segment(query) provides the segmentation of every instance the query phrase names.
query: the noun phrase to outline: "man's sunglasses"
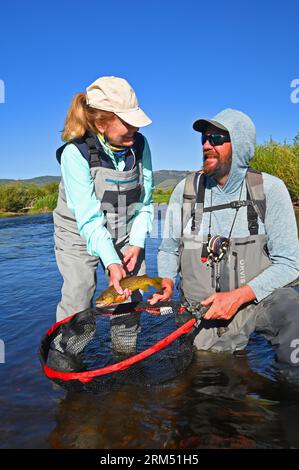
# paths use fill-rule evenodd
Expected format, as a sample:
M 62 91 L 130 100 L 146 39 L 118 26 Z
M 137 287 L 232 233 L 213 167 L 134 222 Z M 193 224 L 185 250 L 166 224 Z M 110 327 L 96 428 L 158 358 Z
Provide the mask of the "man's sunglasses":
M 208 140 L 211 145 L 214 146 L 219 146 L 223 144 L 225 142 L 230 142 L 230 137 L 229 135 L 213 134 L 208 135 L 204 134 L 202 134 L 202 145 L 204 145 L 207 140 Z

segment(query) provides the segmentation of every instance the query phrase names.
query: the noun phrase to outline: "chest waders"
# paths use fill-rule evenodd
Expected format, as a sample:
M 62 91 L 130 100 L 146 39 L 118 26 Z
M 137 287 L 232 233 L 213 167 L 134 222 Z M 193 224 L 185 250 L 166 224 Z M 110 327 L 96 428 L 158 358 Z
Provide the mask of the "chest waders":
M 182 231 L 192 219 L 191 234 L 183 233 L 179 252 L 182 300 L 195 306 L 205 298 L 214 293 L 218 287 L 221 292 L 229 291 L 244 285 L 271 265 L 266 246 L 266 235 L 258 234 L 258 217 L 264 224 L 266 209 L 266 201 L 263 189 L 262 175 L 249 168 L 246 175 L 247 198 L 220 206 L 204 207 L 204 197 L 205 187 L 204 176 L 200 173 L 187 175 L 184 193 L 182 213 Z M 211 350 L 217 352 L 234 352 L 245 348 L 253 331 L 263 335 L 273 346 L 278 366 L 282 373 L 288 377 L 299 377 L 299 362 L 295 353 L 294 338 L 299 338 L 299 292 L 291 287 L 295 282 L 281 288 L 275 289 L 272 293 L 257 304 L 251 303 L 242 306 L 234 317 L 230 321 L 216 320 L 202 320 L 194 340 L 195 347 L 200 350 Z M 204 213 L 227 208 L 238 210 L 242 206 L 247 207 L 248 237 L 230 237 L 228 246 L 218 263 L 219 273 L 218 286 L 212 270 L 216 268 L 209 261 L 209 249 L 217 254 L 221 253 L 219 246 L 223 241 L 220 236 L 202 238 L 198 235 Z M 219 334 L 219 329 L 223 333 L 223 327 L 229 330 L 224 334 Z
M 183 298 L 192 304 L 198 303 L 217 291 L 231 291 L 246 284 L 269 266 L 271 262 L 267 254 L 266 241 L 266 235 L 258 234 L 258 217 L 264 222 L 266 207 L 266 202 L 263 187 L 262 174 L 249 168 L 246 177 L 247 199 L 210 207 L 204 207 L 205 183 L 205 175 L 199 172 L 188 175 L 186 180 L 183 199 L 182 220 L 183 231 L 179 253 L 179 258 L 181 282 L 181 291 Z M 228 208 L 238 210 L 243 206 L 247 206 L 247 218 L 249 235 L 241 238 L 231 236 L 228 240 L 218 236 L 209 239 L 198 235 L 201 225 L 204 212 L 211 212 Z M 190 235 L 183 232 L 190 218 L 192 219 Z M 213 248 L 218 258 L 212 259 L 211 252 Z
M 126 159 L 125 167 L 123 171 L 116 170 L 110 157 L 105 153 L 95 133 L 87 133 L 82 139 L 75 139 L 69 143 L 73 143 L 81 153 L 82 157 L 86 159 L 90 167 L 90 172 L 94 182 L 96 196 L 101 202 L 101 210 L 105 214 L 106 220 L 106 226 L 116 243 L 122 240 L 130 233 L 135 213 L 140 204 L 140 200 L 143 189 L 142 168 L 142 156 L 144 145 L 144 139 L 142 135 L 137 133 L 135 143 Z M 76 220 L 73 214 L 67 206 L 66 197 L 63 180 L 61 180 L 57 206 L 54 212 L 54 220 L 56 224 L 68 230 L 78 232 Z M 57 160 L 60 162 L 62 152 L 68 143 L 57 149 Z
M 144 137 L 137 132 L 134 145 L 126 157 L 124 171 L 119 171 L 115 169 L 110 156 L 106 154 L 96 134 L 87 132 L 81 139 L 76 139 L 64 145 L 58 149 L 56 154 L 59 164 L 64 147 L 72 142 L 79 150 L 83 158 L 88 162 L 97 198 L 101 201 L 101 209 L 105 216 L 107 229 L 112 237 L 114 246 L 119 256 L 126 248 L 129 242 L 129 236 L 136 211 L 139 207 L 143 191 L 142 162 L 142 157 L 144 146 Z M 57 309 L 57 320 L 61 320 L 72 314 L 91 307 L 91 303 L 96 287 L 96 273 L 99 257 L 90 255 L 87 251 L 86 242 L 79 232 L 76 219 L 72 211 L 68 208 L 63 179 L 60 184 L 57 206 L 53 213 L 54 225 L 55 252 L 58 268 L 63 278 L 62 297 Z M 145 274 L 145 268 L 144 257 L 141 252 L 133 274 Z

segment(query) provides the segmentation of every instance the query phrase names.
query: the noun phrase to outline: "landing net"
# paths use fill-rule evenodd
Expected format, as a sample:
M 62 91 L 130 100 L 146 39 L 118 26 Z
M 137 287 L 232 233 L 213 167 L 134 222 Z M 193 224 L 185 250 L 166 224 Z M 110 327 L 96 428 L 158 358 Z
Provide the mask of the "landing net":
M 152 307 L 146 302 L 121 304 L 111 309 L 87 309 L 53 325 L 43 338 L 40 347 L 40 357 L 45 375 L 56 383 L 70 391 L 94 391 L 114 389 L 118 389 L 126 385 L 138 384 L 148 386 L 162 383 L 174 378 L 183 372 L 191 364 L 193 353 L 193 334 L 196 328 L 196 319 L 190 314 L 185 312 L 178 302 L 161 302 Z

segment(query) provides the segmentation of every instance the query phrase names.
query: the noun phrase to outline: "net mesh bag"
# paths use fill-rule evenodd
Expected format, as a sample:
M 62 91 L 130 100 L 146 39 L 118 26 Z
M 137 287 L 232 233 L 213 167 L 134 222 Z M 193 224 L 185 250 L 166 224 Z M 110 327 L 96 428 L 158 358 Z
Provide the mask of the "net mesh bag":
M 193 333 L 196 328 L 196 320 L 189 314 L 183 312 L 178 303 L 160 303 L 152 309 L 146 302 L 135 304 L 122 304 L 110 311 L 99 309 L 88 309 L 57 323 L 46 333 L 41 342 L 39 353 L 45 375 L 56 383 L 70 391 L 97 391 L 113 389 L 118 389 L 126 385 L 136 384 L 149 386 L 162 383 L 174 378 L 185 370 L 192 361 L 193 353 Z

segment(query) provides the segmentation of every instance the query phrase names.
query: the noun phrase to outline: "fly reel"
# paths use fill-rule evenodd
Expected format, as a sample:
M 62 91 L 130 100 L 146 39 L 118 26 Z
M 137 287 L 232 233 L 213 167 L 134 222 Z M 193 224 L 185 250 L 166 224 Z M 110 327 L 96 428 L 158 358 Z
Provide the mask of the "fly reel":
M 218 235 L 211 237 L 207 245 L 207 250 L 209 254 L 208 256 L 209 260 L 216 263 L 220 262 L 227 252 L 229 247 L 229 239 Z

